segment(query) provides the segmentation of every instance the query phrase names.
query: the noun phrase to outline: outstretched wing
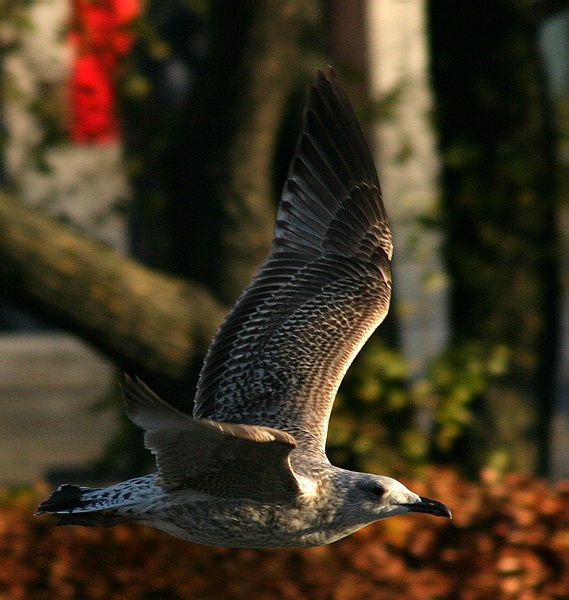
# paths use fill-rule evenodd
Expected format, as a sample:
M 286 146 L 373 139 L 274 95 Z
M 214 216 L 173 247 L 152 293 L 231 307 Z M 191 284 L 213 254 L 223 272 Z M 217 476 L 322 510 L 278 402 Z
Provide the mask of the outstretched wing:
M 348 101 L 333 71 L 329 69 L 327 73 L 318 72 L 315 82 L 309 86 L 302 130 L 281 199 L 271 253 L 220 328 L 210 348 L 201 373 L 195 400 L 194 417 L 225 422 L 269 426 L 288 432 L 305 448 L 324 449 L 329 417 L 336 393 L 347 368 L 363 344 L 384 318 L 388 310 L 391 290 L 390 266 L 392 241 L 375 168 L 366 142 Z
M 295 497 L 299 490 L 297 480 L 290 467 L 289 454 L 296 445 L 294 438 L 284 432 L 261 426 L 221 423 L 209 420 L 197 420 L 167 404 L 139 380 L 135 380 L 127 376 L 122 387 L 129 418 L 144 431 L 145 445 L 155 454 L 160 479 L 158 483 L 167 490 L 188 489 L 221 498 L 244 498 L 259 502 L 283 502 Z

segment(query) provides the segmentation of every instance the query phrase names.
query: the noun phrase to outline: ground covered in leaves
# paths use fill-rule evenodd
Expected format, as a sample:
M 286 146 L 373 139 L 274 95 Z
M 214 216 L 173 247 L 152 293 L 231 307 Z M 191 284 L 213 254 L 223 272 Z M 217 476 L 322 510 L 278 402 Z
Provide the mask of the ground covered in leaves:
M 476 600 L 533 600 L 569 598 L 569 481 L 553 485 L 512 474 L 501 479 L 487 472 L 482 483 L 467 483 L 445 469 L 428 472 L 425 483 L 410 483 L 418 493 L 439 499 L 450 505 L 455 518 L 451 521 L 420 515 L 399 517 L 378 523 L 330 546 L 295 550 L 243 550 L 200 547 L 139 526 L 121 526 L 108 530 L 55 526 L 50 517 L 32 518 L 37 491 L 13 495 L 6 493 L 0 503 L 0 600 L 71 599 L 123 600 L 138 599 L 167 600 L 185 599 L 286 600 L 300 599 L 363 600 L 443 599 Z

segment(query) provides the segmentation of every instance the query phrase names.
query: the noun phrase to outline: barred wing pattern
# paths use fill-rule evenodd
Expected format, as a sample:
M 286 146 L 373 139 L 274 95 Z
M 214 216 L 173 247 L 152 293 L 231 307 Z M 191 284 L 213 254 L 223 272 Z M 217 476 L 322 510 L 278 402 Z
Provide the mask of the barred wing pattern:
M 145 446 L 155 454 L 159 475 L 157 482 L 166 492 L 187 489 L 209 496 L 228 499 L 245 497 L 258 502 L 286 502 L 298 493 L 298 483 L 290 467 L 289 455 L 296 445 L 294 438 L 284 432 L 267 427 L 242 424 L 221 423 L 209 420 L 195 419 L 179 411 L 164 401 L 139 380 L 126 376 L 122 388 L 129 419 L 144 431 Z M 263 472 L 263 478 L 258 477 L 258 472 Z
M 359 125 L 333 70 L 325 72 L 320 72 L 309 89 L 302 130 L 282 195 L 271 253 L 220 328 L 210 348 L 200 375 L 195 401 L 194 417 L 224 422 L 267 426 L 291 433 L 302 448 L 324 451 L 329 417 L 337 390 L 348 367 L 361 347 L 387 314 L 391 292 L 390 261 L 392 253 L 392 241 L 374 164 Z

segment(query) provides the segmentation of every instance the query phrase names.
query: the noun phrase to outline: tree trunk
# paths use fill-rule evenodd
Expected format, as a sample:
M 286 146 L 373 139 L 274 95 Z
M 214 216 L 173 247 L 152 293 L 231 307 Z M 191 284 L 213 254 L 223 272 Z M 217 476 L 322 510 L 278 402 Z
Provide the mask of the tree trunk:
M 295 0 L 219 1 L 213 3 L 210 48 L 208 58 L 196 67 L 195 89 L 166 156 L 168 209 L 178 273 L 209 286 L 224 303 L 233 303 L 269 251 L 273 230 L 276 202 L 273 183 L 273 161 L 285 105 L 295 87 L 301 82 L 303 46 L 302 42 L 308 26 L 316 21 L 316 2 Z M 200 261 L 193 260 L 196 254 L 202 257 Z
M 226 311 L 202 286 L 148 269 L 105 246 L 80 235 L 70 227 L 55 221 L 5 195 L 0 193 L 0 275 L 3 295 L 19 305 L 29 306 L 58 325 L 79 335 L 132 372 L 148 370 L 162 373 L 174 379 L 183 378 L 188 364 L 197 353 L 202 356 Z
M 510 357 L 508 373 L 493 380 L 480 402 L 466 447 L 469 455 L 458 459 L 469 461 L 474 468 L 490 462 L 528 473 L 543 472 L 547 464 L 549 427 L 553 398 L 557 342 L 558 287 L 554 140 L 542 66 L 538 48 L 536 20 L 518 2 L 468 3 L 457 10 L 443 0 L 431 0 L 430 7 L 433 82 L 436 93 L 441 152 L 444 160 L 443 185 L 443 210 L 446 232 L 445 259 L 451 278 L 451 327 L 454 343 L 481 342 L 488 351 L 501 344 L 508 348 Z

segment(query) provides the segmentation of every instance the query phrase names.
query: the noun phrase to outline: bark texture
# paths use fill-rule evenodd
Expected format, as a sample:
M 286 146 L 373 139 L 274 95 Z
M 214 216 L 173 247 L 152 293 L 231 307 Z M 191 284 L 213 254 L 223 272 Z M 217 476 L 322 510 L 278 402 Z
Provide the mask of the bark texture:
M 2 294 L 18 304 L 30 307 L 60 326 L 81 336 L 100 350 L 134 372 L 155 371 L 175 379 L 183 377 L 189 363 L 196 354 L 202 356 L 226 311 L 202 286 L 151 270 L 101 244 L 84 237 L 67 225 L 59 223 L 23 205 L 12 197 L 0 193 L 0 277 L 2 281 Z

